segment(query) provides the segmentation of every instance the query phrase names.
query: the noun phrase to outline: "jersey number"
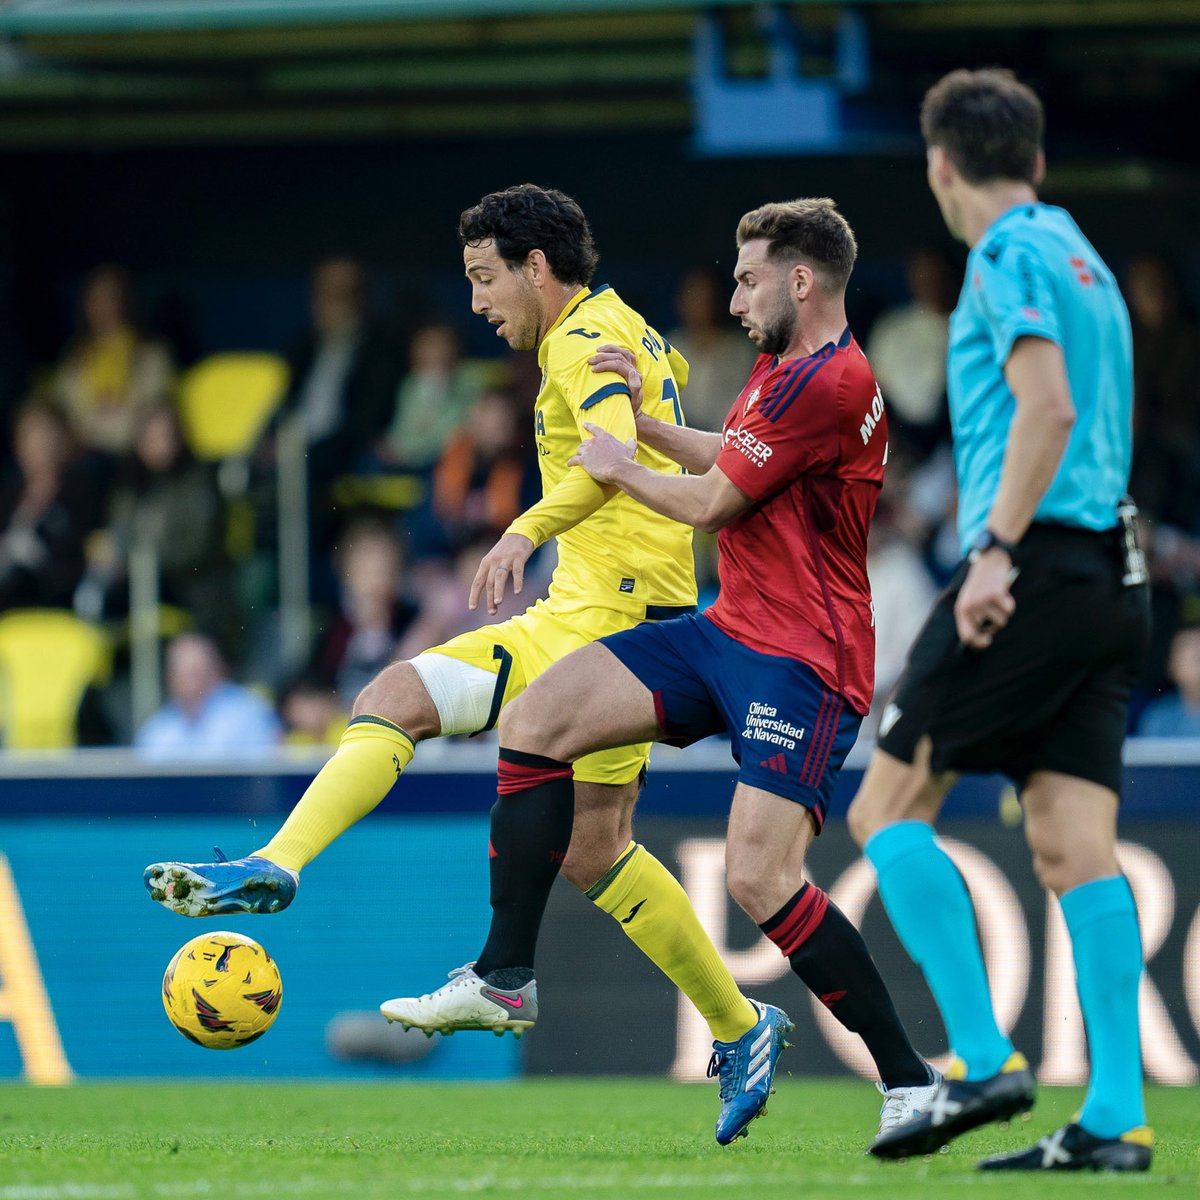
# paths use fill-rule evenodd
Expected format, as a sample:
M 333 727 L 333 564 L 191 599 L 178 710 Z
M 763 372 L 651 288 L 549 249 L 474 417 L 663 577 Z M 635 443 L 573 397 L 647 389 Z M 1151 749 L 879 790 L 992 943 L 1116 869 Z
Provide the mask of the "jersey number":
M 676 424 L 682 428 L 685 424 L 684 416 L 677 388 L 673 378 L 664 378 L 662 389 L 662 399 L 664 403 L 670 401 L 673 405 Z

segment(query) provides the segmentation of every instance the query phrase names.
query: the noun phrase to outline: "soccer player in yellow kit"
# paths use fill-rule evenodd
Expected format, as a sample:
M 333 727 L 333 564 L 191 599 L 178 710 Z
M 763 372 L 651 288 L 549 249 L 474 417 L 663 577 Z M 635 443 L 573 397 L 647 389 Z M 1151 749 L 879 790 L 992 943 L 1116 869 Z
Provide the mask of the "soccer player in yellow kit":
M 489 195 L 460 216 L 459 233 L 473 306 L 514 350 L 537 349 L 543 377 L 533 417 L 544 497 L 515 521 L 483 560 L 471 587 L 471 608 L 482 598 L 493 614 L 509 581 L 519 593 L 526 561 L 539 544 L 557 537 L 559 555 L 547 598 L 511 620 L 477 629 L 384 670 L 360 693 L 340 745 L 271 842 L 246 859 L 213 863 L 155 863 L 144 876 L 152 898 L 187 917 L 279 911 L 292 901 L 302 868 L 385 797 L 425 738 L 492 729 L 502 707 L 556 660 L 609 633 L 693 611 L 696 598 L 690 528 L 655 513 L 568 463 L 584 436 L 585 421 L 627 442 L 636 437 L 628 386 L 617 373 L 595 373 L 589 361 L 598 346 L 615 343 L 634 351 L 652 415 L 682 424 L 679 389 L 686 380 L 686 362 L 608 287 L 589 288 L 597 259 L 587 221 L 576 202 L 561 193 L 527 184 Z M 492 811 L 490 853 L 492 901 L 528 891 L 542 907 L 560 866 L 692 1000 L 709 1024 L 722 1060 L 720 1142 L 733 1141 L 765 1104 L 785 1016 L 741 995 L 673 875 L 631 837 L 632 812 L 650 747 L 644 744 L 592 754 L 575 765 L 575 823 L 556 809 L 531 814 L 527 791 L 501 792 Z M 524 931 L 537 925 L 521 912 L 513 922 L 495 921 L 479 961 L 453 972 L 449 983 L 426 997 L 384 1002 L 384 1016 L 426 1030 L 474 1028 L 521 1033 L 537 1021 L 534 945 Z M 596 879 L 575 870 L 568 852 L 573 836 L 594 865 L 598 851 L 611 866 Z M 641 447 L 642 460 L 655 470 L 678 474 L 680 467 L 657 451 Z M 746 1084 L 763 1097 L 755 1109 L 731 1102 Z

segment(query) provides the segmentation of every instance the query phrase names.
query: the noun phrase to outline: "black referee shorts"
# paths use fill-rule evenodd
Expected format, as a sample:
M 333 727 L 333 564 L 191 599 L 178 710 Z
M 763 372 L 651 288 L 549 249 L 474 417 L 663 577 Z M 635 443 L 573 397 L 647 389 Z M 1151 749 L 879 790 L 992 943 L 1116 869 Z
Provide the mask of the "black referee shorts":
M 1014 563 L 1021 571 L 1011 591 L 1017 606 L 1010 621 L 985 650 L 966 649 L 958 640 L 953 609 L 969 565 L 962 562 L 913 645 L 908 663 L 882 719 L 878 747 L 909 764 L 922 737 L 931 738 L 933 771 L 1003 772 L 1022 788 L 1033 771 L 1050 770 L 1093 782 L 1121 794 L 1121 756 L 1130 690 L 1141 673 L 1149 641 L 1149 588 L 1122 585 L 1124 567 L 1118 531 L 1100 533 L 1053 524 L 1033 524 L 1021 542 Z

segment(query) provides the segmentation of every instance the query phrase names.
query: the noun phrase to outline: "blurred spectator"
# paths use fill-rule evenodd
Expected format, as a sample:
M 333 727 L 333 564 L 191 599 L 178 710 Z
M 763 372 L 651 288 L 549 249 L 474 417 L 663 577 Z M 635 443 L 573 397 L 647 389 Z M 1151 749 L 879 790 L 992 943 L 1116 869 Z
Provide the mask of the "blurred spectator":
M 497 539 L 525 506 L 537 497 L 529 496 L 529 481 L 534 473 L 522 445 L 520 415 L 513 397 L 508 392 L 493 389 L 485 391 L 472 407 L 462 427 L 452 435 L 434 471 L 432 494 L 434 515 L 447 540 L 447 550 L 454 550 L 465 544 L 487 538 Z
M 1181 624 L 1200 623 L 1200 539 L 1184 532 L 1177 527 L 1147 519 L 1144 514 L 1139 523 L 1139 539 L 1147 559 L 1151 580 L 1152 629 L 1147 665 L 1139 690 L 1143 698 L 1153 697 L 1169 683 L 1167 667 L 1174 634 Z
M 875 660 L 875 698 L 864 726 L 873 737 L 884 706 L 891 695 L 907 660 L 908 652 L 935 598 L 936 586 L 916 544 L 905 534 L 913 519 L 906 512 L 906 481 L 899 474 L 888 477 L 871 526 L 867 565 L 873 600 L 876 645 Z
M 903 481 L 903 503 L 895 503 L 893 517 L 910 543 L 920 551 L 937 584 L 941 586 L 948 581 L 962 557 L 957 527 L 957 489 L 952 450 L 948 441 L 940 444 L 925 458 L 914 461 L 914 449 L 902 441 L 890 446 L 885 487 L 891 493 L 894 486 Z
M 410 346 L 410 366 L 397 391 L 392 419 L 385 435 L 376 448 L 385 465 L 420 474 L 431 473 L 453 433 L 459 428 L 483 389 L 478 372 L 463 364 L 459 336 L 453 326 L 434 322 L 414 332 Z
M 1139 736 L 1177 738 L 1200 738 L 1200 626 L 1191 625 L 1177 631 L 1173 637 L 1167 667 L 1168 677 L 1177 689 L 1175 693 L 1152 700 L 1143 711 L 1138 730 Z
M 397 659 L 397 643 L 416 617 L 416 609 L 402 597 L 403 558 L 399 542 L 388 528 L 366 520 L 351 526 L 343 535 L 336 557 L 340 596 L 340 609 L 318 646 L 311 665 L 310 677 L 334 689 L 341 705 L 348 713 L 358 693 L 378 672 Z
M 1160 520 L 1194 533 L 1200 531 L 1200 331 L 1185 311 L 1180 285 L 1169 261 L 1158 255 L 1142 255 L 1130 261 L 1125 280 L 1133 331 L 1135 392 L 1135 450 L 1132 491 L 1144 510 Z
M 272 707 L 256 694 L 228 678 L 228 669 L 214 640 L 203 634 L 189 633 L 177 637 L 168 645 L 166 657 L 166 683 L 169 701 L 143 725 L 134 738 L 134 747 L 146 758 L 161 761 L 221 761 L 238 756 L 251 756 L 269 751 L 279 743 L 282 730 Z
M 312 326 L 289 355 L 291 382 L 272 429 L 281 417 L 295 413 L 301 417 L 306 440 L 310 484 L 319 488 L 353 467 L 355 458 L 383 432 L 391 415 L 398 368 L 395 349 L 369 316 L 366 299 L 366 279 L 362 265 L 351 258 L 330 258 L 319 263 L 313 273 L 310 298 Z
M 295 747 L 320 746 L 335 746 L 348 725 L 348 713 L 339 700 L 336 692 L 319 681 L 306 676 L 292 683 L 284 692 L 279 705 L 279 712 L 285 728 L 284 740 L 287 745 Z
M 127 453 L 132 446 L 140 415 L 150 405 L 170 395 L 175 380 L 171 354 L 163 343 L 146 338 L 137 327 L 132 282 L 125 268 L 112 264 L 99 267 L 85 280 L 79 328 L 53 378 L 53 394 L 68 415 L 79 442 L 87 450 L 114 457 Z
M 108 525 L 102 533 L 90 539 L 88 547 L 89 576 L 76 602 L 87 617 L 122 616 L 128 612 L 128 569 L 130 553 L 138 541 L 154 550 L 159 566 L 160 601 L 185 609 L 199 626 L 217 635 L 228 654 L 236 648 L 240 616 L 231 601 L 230 580 L 224 553 L 223 506 L 209 468 L 195 460 L 184 439 L 174 405 L 163 402 L 143 413 L 133 452 L 120 465 L 108 510 Z
M 35 398 L 19 409 L 14 426 L 14 463 L 0 480 L 0 609 L 19 607 L 69 607 L 84 570 L 84 542 L 95 523 L 95 498 L 89 475 L 77 464 L 76 451 L 66 419 L 56 407 Z
M 517 596 L 509 586 L 496 614 L 489 614 L 483 598 L 473 612 L 468 607 L 470 587 L 481 560 L 494 543 L 491 538 L 461 548 L 452 564 L 440 560 L 427 562 L 412 570 L 412 593 L 417 600 L 418 614 L 400 642 L 397 658 L 406 659 L 465 632 L 485 624 L 500 623 L 521 613 L 545 595 L 553 565 L 553 541 L 541 547 L 527 563 L 522 593 Z
M 30 296 L 27 282 L 9 261 L 0 265 L 0 462 L 6 462 L 11 456 L 11 432 L 16 409 L 30 379 L 30 369 L 35 356 L 28 329 L 31 323 L 39 325 L 36 300 Z
M 923 456 L 949 433 L 946 393 L 946 360 L 949 332 L 949 316 L 955 304 L 955 273 L 945 253 L 933 247 L 920 247 L 913 250 L 906 264 L 906 281 L 911 300 L 882 314 L 873 325 L 865 350 L 886 401 L 893 438 L 906 442 L 911 449 Z
M 675 297 L 678 325 L 666 335 L 669 342 L 678 348 L 689 363 L 689 377 L 682 399 L 686 422 L 691 427 L 713 431 L 720 431 L 753 366 L 757 353 L 755 346 L 728 314 L 728 304 L 733 285 L 724 286 L 712 269 L 697 266 L 683 275 Z

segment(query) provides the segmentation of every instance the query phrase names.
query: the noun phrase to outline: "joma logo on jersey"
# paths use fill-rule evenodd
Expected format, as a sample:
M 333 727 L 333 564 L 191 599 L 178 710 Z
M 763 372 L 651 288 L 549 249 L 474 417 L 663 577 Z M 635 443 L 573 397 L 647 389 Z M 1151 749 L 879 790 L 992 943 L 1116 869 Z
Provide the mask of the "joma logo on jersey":
M 739 428 L 725 431 L 724 440 L 726 445 L 733 444 L 760 469 L 772 455 L 774 451 L 769 445 L 744 428 Z
M 880 388 L 877 384 L 870 411 L 865 416 L 859 430 L 864 446 L 868 443 L 875 430 L 882 419 L 884 411 L 884 404 Z

